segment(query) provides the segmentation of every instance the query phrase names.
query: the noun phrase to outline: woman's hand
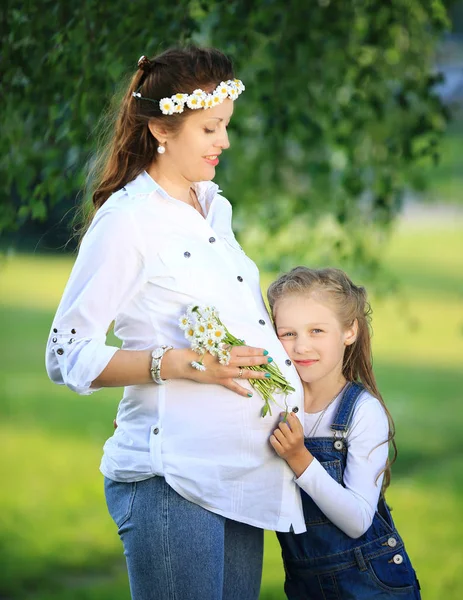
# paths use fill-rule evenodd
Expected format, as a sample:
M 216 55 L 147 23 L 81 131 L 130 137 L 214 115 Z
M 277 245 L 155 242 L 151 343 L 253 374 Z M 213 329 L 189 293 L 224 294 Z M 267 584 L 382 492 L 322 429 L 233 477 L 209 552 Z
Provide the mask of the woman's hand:
M 247 346 L 234 346 L 230 352 L 230 361 L 228 365 L 221 365 L 217 358 L 208 353 L 204 355 L 202 362 L 207 369 L 203 372 L 191 367 L 191 362 L 200 360 L 197 353 L 187 349 L 176 349 L 167 351 L 162 359 L 161 368 L 161 378 L 166 379 L 176 379 L 180 378 L 189 379 L 201 383 L 222 385 L 242 396 L 248 396 L 253 393 L 237 383 L 235 379 L 266 379 L 265 371 L 252 371 L 248 367 L 268 364 L 273 360 L 264 349 Z
M 199 371 L 191 366 L 191 362 L 199 360 L 198 354 L 188 349 L 173 349 L 166 352 L 162 358 L 160 375 L 162 379 L 189 379 L 201 383 L 222 385 L 242 396 L 250 397 L 253 393 L 238 384 L 234 379 L 265 379 L 265 371 L 253 371 L 245 367 L 264 365 L 272 362 L 273 360 L 264 349 L 247 346 L 234 346 L 230 352 L 230 363 L 226 366 L 220 364 L 217 358 L 207 353 L 203 358 L 203 363 L 206 367 L 206 371 Z M 112 422 L 115 430 L 118 426 L 116 419 Z M 147 376 L 148 382 L 152 383 L 151 377 Z
M 304 441 L 304 434 L 302 425 L 294 413 L 290 412 L 287 416 L 286 421 L 281 421 L 269 439 L 270 443 L 278 455 L 286 461 L 297 477 L 300 477 L 313 460 L 312 454 L 305 448 Z

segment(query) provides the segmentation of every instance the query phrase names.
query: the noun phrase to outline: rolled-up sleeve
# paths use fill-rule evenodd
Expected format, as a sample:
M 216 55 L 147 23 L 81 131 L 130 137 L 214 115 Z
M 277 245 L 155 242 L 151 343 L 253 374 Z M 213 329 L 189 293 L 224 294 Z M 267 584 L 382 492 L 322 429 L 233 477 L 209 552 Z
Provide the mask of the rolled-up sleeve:
M 119 348 L 106 345 L 106 334 L 111 323 L 138 292 L 145 281 L 144 254 L 137 226 L 129 207 L 102 205 L 82 241 L 81 247 L 53 322 L 46 350 L 46 369 L 51 380 L 60 385 L 65 385 L 79 394 L 89 394 L 99 389 L 91 387 L 91 383 L 98 377 Z

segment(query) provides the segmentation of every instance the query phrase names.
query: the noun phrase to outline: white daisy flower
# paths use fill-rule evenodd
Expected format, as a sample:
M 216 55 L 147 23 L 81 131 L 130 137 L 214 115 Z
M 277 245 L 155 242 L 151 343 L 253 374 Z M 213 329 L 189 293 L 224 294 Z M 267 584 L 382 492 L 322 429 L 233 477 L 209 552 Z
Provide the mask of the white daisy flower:
M 223 327 L 219 325 L 217 325 L 213 330 L 212 332 L 209 332 L 209 337 L 211 337 L 215 342 L 216 343 L 221 343 L 225 336 L 225 331 Z
M 241 80 L 238 79 L 234 79 L 234 83 L 236 86 L 239 92 L 240 93 L 242 93 L 244 90 L 245 92 L 245 87 Z
M 200 89 L 195 89 L 192 94 L 200 97 L 203 99 L 205 99 L 207 97 L 207 93 Z
M 176 104 L 174 109 L 174 113 L 182 113 L 184 110 L 184 105 L 182 104 Z
M 191 349 L 195 352 L 200 355 L 204 355 L 206 351 L 206 349 L 201 341 L 197 339 L 193 339 L 191 342 Z
M 193 361 L 190 363 L 192 367 L 199 371 L 206 371 L 206 367 L 201 363 L 196 361 Z
M 191 327 L 191 323 L 188 315 L 183 315 L 179 320 L 179 325 L 182 330 L 186 330 L 189 327 Z
M 201 322 L 198 322 L 194 328 L 195 336 L 201 340 L 202 341 L 207 335 L 207 331 L 205 323 Z
M 218 344 L 214 344 L 210 346 L 208 344 L 208 352 L 213 356 L 218 358 L 219 357 L 219 353 L 220 351 L 217 345 Z
M 227 350 L 220 350 L 218 354 L 219 362 L 221 364 L 226 366 L 229 364 L 231 356 L 229 351 Z
M 174 103 L 171 98 L 164 98 L 160 100 L 159 105 L 162 113 L 166 115 L 170 115 L 173 114 L 175 107 Z
M 191 326 L 184 330 L 184 332 L 186 339 L 190 340 L 194 340 L 195 336 L 195 329 Z
M 207 350 L 208 351 L 212 354 L 215 354 L 216 348 L 216 341 L 211 337 L 207 337 L 205 341 L 205 346 Z
M 237 99 L 239 95 L 238 89 L 230 87 L 229 90 L 229 96 L 233 101 Z
M 187 106 L 191 109 L 198 109 L 202 107 L 201 105 L 202 101 L 202 97 L 198 95 L 193 94 L 188 96 L 187 102 Z
M 183 104 L 187 102 L 188 98 L 188 94 L 178 93 L 171 98 L 178 104 Z
M 214 106 L 218 105 L 222 103 L 224 99 L 224 97 L 220 96 L 215 91 L 212 95 L 212 99 L 213 105 Z
M 216 94 L 221 98 L 223 99 L 227 98 L 229 92 L 229 88 L 227 84 L 225 82 L 221 82 L 214 92 Z
M 213 95 L 211 94 L 209 94 L 205 102 L 205 108 L 212 108 L 214 105 Z

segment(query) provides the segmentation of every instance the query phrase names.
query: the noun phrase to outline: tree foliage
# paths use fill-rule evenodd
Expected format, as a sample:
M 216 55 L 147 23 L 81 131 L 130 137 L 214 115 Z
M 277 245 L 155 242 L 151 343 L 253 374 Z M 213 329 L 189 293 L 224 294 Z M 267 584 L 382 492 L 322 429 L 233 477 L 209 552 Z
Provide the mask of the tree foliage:
M 96 122 L 122 79 L 134 70 L 139 54 L 153 55 L 169 46 L 190 41 L 219 47 L 234 58 L 237 74 L 245 83 L 247 90 L 237 103 L 231 129 L 232 143 L 218 175 L 220 185 L 237 208 L 238 219 L 246 213 L 246 222 L 262 222 L 274 233 L 296 216 L 309 214 L 311 219 L 329 211 L 342 224 L 390 223 L 400 206 L 410 164 L 426 155 L 437 160 L 439 138 L 446 126 L 446 112 L 434 90 L 438 76 L 430 71 L 435 38 L 448 26 L 444 0 L 317 0 L 221 0 L 206 3 L 198 0 L 156 1 L 85 0 L 79 3 L 45 0 L 28 3 L 10 0 L 1 18 L 3 44 L 1 90 L 3 105 L 0 124 L 2 132 L 0 167 L 1 183 L 0 231 L 19 227 L 28 218 L 45 219 L 52 206 L 64 198 L 74 198 L 83 185 L 86 164 L 94 147 Z

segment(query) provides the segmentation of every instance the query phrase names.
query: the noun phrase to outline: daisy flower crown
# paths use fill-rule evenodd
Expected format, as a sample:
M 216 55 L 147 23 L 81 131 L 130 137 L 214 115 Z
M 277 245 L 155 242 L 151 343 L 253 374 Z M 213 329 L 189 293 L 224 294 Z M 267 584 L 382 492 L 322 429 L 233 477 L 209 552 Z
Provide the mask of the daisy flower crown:
M 150 98 L 143 97 L 139 91 L 133 92 L 132 95 L 135 99 L 146 100 L 158 104 L 163 115 L 169 115 L 183 113 L 185 106 L 193 110 L 200 109 L 207 109 L 222 104 L 225 99 L 229 98 L 234 101 L 246 88 L 240 79 L 233 79 L 225 82 L 221 82 L 212 93 L 208 93 L 200 89 L 195 89 L 192 94 L 178 93 L 160 100 L 154 100 Z

